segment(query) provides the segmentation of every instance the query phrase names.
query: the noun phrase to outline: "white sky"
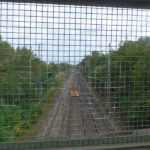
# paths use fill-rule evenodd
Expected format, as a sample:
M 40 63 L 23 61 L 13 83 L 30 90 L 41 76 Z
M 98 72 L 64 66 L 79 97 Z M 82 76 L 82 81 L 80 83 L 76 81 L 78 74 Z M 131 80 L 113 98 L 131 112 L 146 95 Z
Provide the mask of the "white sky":
M 109 44 L 110 43 L 112 49 L 117 49 L 121 41 L 132 40 L 136 40 L 143 36 L 150 36 L 150 10 L 139 9 L 102 7 L 98 7 L 65 5 L 41 4 L 36 4 L 10 3 L 0 2 L 0 33 L 3 39 L 8 41 L 10 43 L 15 47 L 19 46 L 21 47 L 25 46 L 30 48 L 31 47 L 34 52 L 41 55 L 41 58 L 45 61 L 50 62 L 52 61 L 57 63 L 60 62 L 65 62 L 73 64 L 77 64 L 79 62 L 83 59 L 85 55 L 90 55 L 93 51 L 106 52 L 110 49 Z M 39 44 L 41 51 L 39 54 Z

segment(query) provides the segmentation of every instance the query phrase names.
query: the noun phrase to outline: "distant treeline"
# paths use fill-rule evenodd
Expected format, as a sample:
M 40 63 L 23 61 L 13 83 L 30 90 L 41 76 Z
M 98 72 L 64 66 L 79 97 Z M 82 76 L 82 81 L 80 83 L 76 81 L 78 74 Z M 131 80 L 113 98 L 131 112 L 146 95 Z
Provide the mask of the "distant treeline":
M 60 80 L 56 78 L 56 74 L 60 72 L 65 72 L 70 66 L 69 64 L 63 63 L 60 64 L 50 63 L 49 64 L 41 60 L 29 49 L 25 48 L 20 48 L 14 49 L 9 43 L 4 41 L 0 37 L 0 142 L 8 141 L 12 141 L 16 140 L 23 135 L 25 130 L 35 124 L 39 116 L 42 112 L 41 105 L 43 102 L 47 102 L 52 101 L 46 97 L 47 92 L 49 88 L 59 86 Z
M 108 53 L 109 52 L 104 53 L 100 53 L 96 51 L 93 51 L 91 56 L 86 56 L 78 66 L 80 67 L 82 73 L 88 78 L 91 83 L 91 86 L 97 88 L 95 89 L 105 96 L 110 96 L 110 100 L 112 104 L 115 104 L 116 109 L 116 113 L 120 113 L 120 118 L 125 118 L 122 120 L 126 121 L 127 127 L 140 128 L 146 128 L 150 127 L 150 38 L 148 37 L 138 39 L 137 41 L 128 41 L 121 43 L 119 48 L 116 50 L 112 50 Z M 108 92 L 108 87 L 110 90 L 110 95 Z

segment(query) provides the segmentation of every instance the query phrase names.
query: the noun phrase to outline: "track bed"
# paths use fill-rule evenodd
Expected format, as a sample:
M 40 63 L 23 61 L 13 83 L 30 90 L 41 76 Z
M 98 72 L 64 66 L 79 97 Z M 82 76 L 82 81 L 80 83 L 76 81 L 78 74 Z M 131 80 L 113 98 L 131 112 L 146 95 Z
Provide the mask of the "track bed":
M 108 121 L 106 113 L 101 109 L 102 107 L 98 105 L 96 101 L 88 89 L 87 85 L 84 80 L 80 73 L 76 71 L 76 73 L 72 72 L 65 83 L 61 92 L 53 107 L 53 108 L 49 113 L 49 115 L 47 121 L 45 126 L 44 124 L 42 136 L 45 139 L 53 139 L 51 140 L 58 139 L 56 140 L 63 139 L 67 139 L 82 138 L 86 138 L 100 136 L 104 135 L 106 133 L 112 132 L 115 130 L 114 129 L 110 122 Z M 71 92 L 71 88 L 75 83 L 79 90 L 79 96 L 77 97 L 72 97 L 70 93 Z

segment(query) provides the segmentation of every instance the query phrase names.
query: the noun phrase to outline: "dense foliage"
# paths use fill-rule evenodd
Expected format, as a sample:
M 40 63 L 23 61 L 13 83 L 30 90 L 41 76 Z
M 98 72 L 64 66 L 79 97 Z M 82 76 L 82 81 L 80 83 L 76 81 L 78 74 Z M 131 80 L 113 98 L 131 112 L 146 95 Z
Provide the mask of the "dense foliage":
M 93 51 L 91 56 L 86 56 L 79 65 L 82 72 L 90 81 L 92 87 L 96 87 L 96 90 L 103 94 L 105 96 L 110 96 L 111 107 L 115 105 L 117 113 L 128 123 L 128 127 L 141 128 L 146 128 L 150 127 L 150 69 L 150 38 L 146 37 L 147 38 L 141 38 L 136 41 L 128 41 L 121 43 L 119 48 L 116 50 L 111 50 L 110 53 L 100 53 Z
M 38 118 L 42 112 L 42 103 L 49 103 L 51 100 L 46 97 L 49 88 L 58 86 L 61 80 L 56 79 L 56 74 L 61 71 L 62 72 L 67 71 L 63 69 L 69 68 L 69 64 L 61 64 L 50 63 L 48 64 L 38 58 L 30 49 L 25 48 L 20 48 L 14 49 L 9 43 L 4 41 L 0 37 L 0 142 L 17 140 L 21 137 L 28 128 L 35 124 Z M 64 65 L 67 67 L 63 68 Z

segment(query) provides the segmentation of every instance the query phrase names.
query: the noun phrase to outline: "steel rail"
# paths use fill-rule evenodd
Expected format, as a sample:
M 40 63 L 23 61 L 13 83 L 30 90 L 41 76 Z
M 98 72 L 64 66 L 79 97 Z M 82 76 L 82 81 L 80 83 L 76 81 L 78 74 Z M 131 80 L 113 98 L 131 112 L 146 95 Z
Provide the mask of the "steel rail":
M 86 119 L 83 112 L 82 104 L 82 100 L 79 96 L 80 105 L 81 109 L 81 113 L 82 119 L 84 130 L 84 134 L 87 134 L 87 129 L 85 121 Z
M 45 137 L 49 136 L 52 128 L 55 120 L 56 120 L 56 117 L 60 108 L 62 104 L 62 102 L 63 101 L 59 100 L 59 104 L 57 106 L 56 111 L 54 115 L 52 115 L 52 120 L 50 125 L 47 130 Z
M 86 104 L 88 108 L 87 108 L 90 113 L 90 117 L 91 115 L 92 122 L 95 128 L 96 133 L 99 133 L 96 122 L 92 114 L 92 110 L 90 108 L 89 104 L 87 103 L 89 103 L 87 95 L 86 94 L 84 95 L 85 99 L 83 99 L 84 103 L 85 106 Z M 86 103 L 85 101 L 86 99 Z M 95 109 L 94 107 L 93 109 Z
M 66 88 L 64 89 L 63 98 L 61 98 L 61 94 L 60 92 L 59 99 L 59 103 L 57 105 L 56 110 L 54 115 L 52 115 L 52 119 L 50 124 L 48 128 L 46 133 L 45 138 L 48 137 L 50 137 L 51 133 L 54 123 L 57 118 L 57 116 L 59 112 L 60 111 L 62 106 L 66 104 L 66 100 L 64 96 L 66 91 Z M 62 123 L 59 127 L 58 135 L 56 136 L 59 136 L 62 129 L 63 124 Z M 65 113 L 62 113 L 63 115 L 62 119 L 63 118 L 65 117 Z M 66 85 L 71 84 L 67 82 Z
M 92 112 L 88 104 L 88 99 L 87 94 L 83 94 L 83 98 L 80 99 L 84 102 L 82 102 L 89 112 L 92 120 L 92 122 L 94 125 L 96 133 L 99 133 L 96 123 L 96 122 L 92 114 Z M 79 74 L 78 79 L 80 80 L 79 83 L 83 83 L 81 85 L 81 89 L 82 89 L 80 93 L 89 93 L 88 89 L 86 88 L 85 84 L 81 78 Z
M 62 118 L 60 127 L 59 132 L 59 136 L 62 135 L 64 127 L 65 127 L 65 121 L 64 121 L 66 117 L 68 112 L 69 102 L 69 98 L 67 98 L 66 107 L 65 111 L 64 109 L 63 117 Z M 67 93 L 68 97 L 71 97 L 69 96 L 70 92 L 68 92 L 72 89 L 70 87 Z

